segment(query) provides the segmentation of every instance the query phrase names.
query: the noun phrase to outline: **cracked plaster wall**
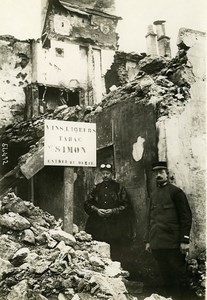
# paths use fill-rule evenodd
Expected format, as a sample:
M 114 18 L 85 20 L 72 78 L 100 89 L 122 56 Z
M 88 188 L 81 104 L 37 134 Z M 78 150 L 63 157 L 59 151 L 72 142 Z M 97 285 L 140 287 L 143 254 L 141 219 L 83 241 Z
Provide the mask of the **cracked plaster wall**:
M 69 88 L 73 88 L 75 83 L 76 87 L 80 87 L 87 91 L 88 89 L 93 88 L 94 93 L 95 102 L 100 102 L 105 91 L 105 87 L 103 78 L 106 72 L 110 67 L 113 60 L 114 51 L 109 49 L 96 50 L 89 46 L 89 50 L 85 47 L 66 41 L 64 42 L 55 40 L 51 40 L 51 48 L 47 49 L 42 48 L 42 44 L 39 42 L 34 46 L 34 50 L 35 72 L 33 77 L 33 81 L 37 81 L 38 83 Z M 57 49 L 62 49 L 62 54 L 57 53 Z
M 1 86 L 0 95 L 0 118 L 1 128 L 15 121 L 19 121 L 23 119 L 24 115 L 25 99 L 24 87 L 31 83 L 31 58 L 30 43 L 25 41 L 26 42 L 22 42 L 12 39 L 14 38 L 5 38 L 1 37 L 0 42 L 0 82 Z
M 206 73 L 205 50 L 206 37 L 204 33 L 182 28 L 179 33 L 178 44 L 183 44 L 190 48 L 187 52 L 188 61 L 193 65 L 194 82 L 191 79 L 191 90 L 190 88 L 191 99 L 186 105 L 184 110 L 181 112 L 169 117 L 161 117 L 156 124 L 159 132 L 159 141 L 158 145 L 159 151 L 159 158 L 163 160 L 167 159 L 170 171 L 174 178 L 176 184 L 184 190 L 187 194 L 193 215 L 193 223 L 191 239 L 191 248 L 193 252 L 199 251 L 205 249 L 206 237 L 205 239 L 206 223 L 206 170 L 206 82 L 205 75 Z

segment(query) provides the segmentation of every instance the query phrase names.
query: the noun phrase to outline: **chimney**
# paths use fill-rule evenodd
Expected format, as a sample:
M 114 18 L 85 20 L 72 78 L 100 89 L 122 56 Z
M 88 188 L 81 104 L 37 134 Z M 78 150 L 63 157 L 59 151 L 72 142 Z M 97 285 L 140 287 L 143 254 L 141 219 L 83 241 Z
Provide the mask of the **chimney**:
M 165 21 L 163 20 L 158 20 L 153 23 L 155 25 L 156 29 L 157 37 L 158 47 L 159 55 L 162 56 L 171 58 L 170 38 L 171 37 L 166 36 L 165 31 Z
M 148 31 L 146 36 L 144 37 L 146 37 L 147 49 L 147 54 L 152 56 L 154 56 L 152 57 L 157 56 L 157 41 L 156 36 L 158 36 L 154 33 L 153 29 L 153 25 L 149 25 L 148 27 Z

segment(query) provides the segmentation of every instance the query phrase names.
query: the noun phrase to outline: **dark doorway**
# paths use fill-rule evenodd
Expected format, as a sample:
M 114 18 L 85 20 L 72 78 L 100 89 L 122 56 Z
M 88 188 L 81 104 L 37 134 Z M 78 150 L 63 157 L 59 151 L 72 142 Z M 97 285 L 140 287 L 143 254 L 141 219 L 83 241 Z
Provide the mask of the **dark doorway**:
M 65 90 L 56 87 L 40 86 L 38 87 L 39 91 L 39 95 L 40 103 L 43 102 L 45 107 L 46 111 L 54 111 L 56 107 L 62 105 L 66 105 L 70 107 L 75 106 L 80 104 L 79 90 L 75 89 L 75 90 Z

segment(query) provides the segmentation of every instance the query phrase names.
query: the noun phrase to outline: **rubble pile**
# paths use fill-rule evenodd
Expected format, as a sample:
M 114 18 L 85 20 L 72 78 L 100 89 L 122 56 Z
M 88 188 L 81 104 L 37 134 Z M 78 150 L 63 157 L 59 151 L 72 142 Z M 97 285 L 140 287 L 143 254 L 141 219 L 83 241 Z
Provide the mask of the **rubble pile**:
M 135 79 L 113 90 L 104 97 L 102 102 L 92 107 L 77 106 L 71 107 L 64 105 L 57 107 L 53 113 L 48 113 L 35 117 L 30 120 L 12 124 L 6 127 L 1 139 L 3 142 L 16 145 L 23 143 L 25 147 L 33 145 L 44 135 L 44 119 L 55 119 L 69 121 L 82 121 L 89 122 L 92 115 L 99 112 L 104 108 L 115 104 L 121 101 L 127 101 L 132 98 L 136 102 L 141 102 L 145 105 L 152 104 L 156 107 L 158 117 L 174 114 L 183 110 L 185 105 L 190 99 L 190 84 L 195 80 L 192 71 L 192 67 L 189 63 L 187 57 L 187 51 L 181 48 L 172 60 L 162 57 L 153 58 L 149 56 L 140 59 L 139 64 L 140 70 Z
M 116 87 L 121 86 L 129 82 L 129 78 L 127 68 L 126 66 L 128 61 L 137 63 L 141 60 L 146 56 L 146 53 L 144 53 L 138 54 L 133 52 L 129 53 L 128 53 L 121 51 L 116 51 L 115 55 L 114 56 L 114 60 L 110 68 L 107 72 L 105 76 L 105 79 L 106 89 L 108 93 L 112 85 L 116 85 Z
M 191 287 L 194 291 L 197 296 L 200 297 L 204 298 L 205 297 L 205 293 L 206 275 L 206 256 L 204 251 L 203 253 L 200 253 L 200 254 L 197 258 L 193 258 L 188 261 L 188 268 L 190 272 L 191 282 Z
M 167 58 L 161 57 L 152 58 L 150 55 L 139 61 L 139 66 L 140 70 L 135 79 L 107 94 L 100 105 L 103 107 L 107 107 L 121 101 L 126 101 L 132 98 L 134 98 L 136 102 L 141 102 L 146 105 L 152 103 L 156 108 L 158 117 L 175 114 L 178 110 L 182 111 L 185 105 L 190 99 L 190 84 L 195 80 L 192 71 L 192 67 L 188 62 L 186 50 L 180 49 L 177 54 L 176 57 L 171 60 Z
M 39 208 L 34 206 L 31 202 L 22 200 L 13 193 L 8 193 L 0 199 L 0 232 L 1 236 L 0 243 L 0 299 L 5 300 L 44 300 L 48 299 L 55 300 L 110 299 L 116 300 L 137 299 L 130 297 L 122 280 L 128 276 L 128 272 L 121 269 L 119 262 L 112 262 L 110 258 L 110 248 L 108 244 L 100 242 L 93 241 L 90 235 L 83 231 L 78 231 L 77 226 L 74 225 L 74 231 L 73 235 L 66 232 L 61 229 L 62 223 L 60 220 L 56 221 L 54 217 L 48 213 L 43 211 Z
M 10 145 L 14 144 L 16 145 L 22 143 L 26 147 L 35 144 L 44 134 L 44 119 L 56 119 L 60 120 L 73 121 L 82 120 L 87 113 L 91 112 L 91 107 L 81 108 L 80 106 L 70 107 L 63 105 L 58 107 L 53 113 L 46 113 L 40 116 L 34 117 L 28 121 L 24 121 L 8 125 L 5 129 L 4 133 L 2 134 L 1 138 L 5 143 L 9 142 Z

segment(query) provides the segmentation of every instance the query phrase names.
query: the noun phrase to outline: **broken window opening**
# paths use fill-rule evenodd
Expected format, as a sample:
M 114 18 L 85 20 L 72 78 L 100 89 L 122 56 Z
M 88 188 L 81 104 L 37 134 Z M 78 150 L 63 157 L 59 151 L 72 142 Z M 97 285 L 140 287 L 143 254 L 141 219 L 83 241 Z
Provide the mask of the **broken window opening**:
M 51 48 L 51 41 L 48 37 L 48 33 L 44 33 L 41 38 L 42 44 L 42 48 L 47 49 Z
M 79 90 L 76 89 L 72 91 L 68 90 L 64 90 L 59 88 L 53 87 L 38 86 L 40 103 L 42 102 L 42 105 L 43 103 L 45 109 L 44 110 L 49 112 L 53 112 L 57 106 L 66 105 L 70 107 L 75 106 L 80 104 L 80 99 Z
M 64 49 L 62 48 L 55 48 L 55 53 L 57 57 L 64 57 Z

